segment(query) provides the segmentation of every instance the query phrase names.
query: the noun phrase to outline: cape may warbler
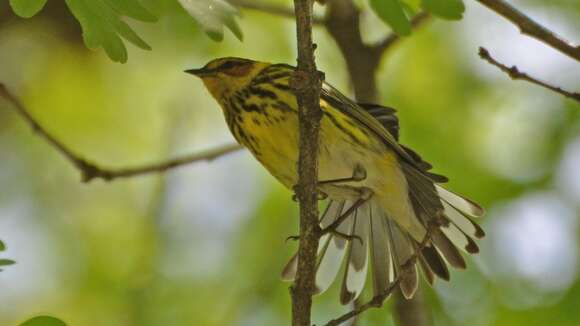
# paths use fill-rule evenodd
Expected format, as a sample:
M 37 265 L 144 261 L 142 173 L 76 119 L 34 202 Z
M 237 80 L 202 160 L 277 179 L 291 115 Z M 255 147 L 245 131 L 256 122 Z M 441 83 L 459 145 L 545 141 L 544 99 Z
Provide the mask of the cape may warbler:
M 321 91 L 320 106 L 323 112 L 320 130 L 319 175 L 319 191 L 329 197 L 329 203 L 320 220 L 321 228 L 328 228 L 334 221 L 343 220 L 336 228 L 322 237 L 318 254 L 316 284 L 318 292 L 326 291 L 343 266 L 341 302 L 345 304 L 352 301 L 362 292 L 368 269 L 371 269 L 374 290 L 376 294 L 383 291 L 400 275 L 400 289 L 407 298 L 412 297 L 418 287 L 417 264 L 406 264 L 417 249 L 419 265 L 428 281 L 432 284 L 435 275 L 446 280 L 450 279 L 447 264 L 457 268 L 465 268 L 465 262 L 458 249 L 474 254 L 479 250 L 473 238 L 483 238 L 484 232 L 471 218 L 483 216 L 483 209 L 471 201 L 444 189 L 438 184 L 448 181 L 445 177 L 429 172 L 431 166 L 412 150 L 398 143 L 398 122 L 393 109 L 376 105 L 355 103 L 325 82 Z M 250 150 L 255 157 L 273 176 L 291 190 L 297 182 L 297 162 L 299 147 L 298 103 L 289 83 L 296 68 L 285 64 L 273 64 L 238 58 L 220 58 L 212 61 L 202 68 L 186 71 L 201 78 L 209 91 L 222 108 L 228 125 L 236 140 Z M 297 260 L 295 255 L 283 270 L 282 277 L 291 281 L 296 274 Z M 420 245 L 426 239 L 424 246 Z

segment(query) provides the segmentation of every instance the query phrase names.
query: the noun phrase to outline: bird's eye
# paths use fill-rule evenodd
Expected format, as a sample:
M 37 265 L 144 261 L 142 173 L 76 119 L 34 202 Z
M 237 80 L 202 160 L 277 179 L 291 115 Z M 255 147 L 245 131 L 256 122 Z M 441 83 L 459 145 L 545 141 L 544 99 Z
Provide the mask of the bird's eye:
M 230 76 L 236 77 L 240 77 L 245 75 L 251 70 L 252 66 L 253 65 L 246 62 L 240 61 L 230 61 L 223 63 L 218 69 L 219 71 Z
M 234 62 L 230 61 L 225 61 L 219 68 L 219 70 L 226 71 L 233 68 L 235 66 Z

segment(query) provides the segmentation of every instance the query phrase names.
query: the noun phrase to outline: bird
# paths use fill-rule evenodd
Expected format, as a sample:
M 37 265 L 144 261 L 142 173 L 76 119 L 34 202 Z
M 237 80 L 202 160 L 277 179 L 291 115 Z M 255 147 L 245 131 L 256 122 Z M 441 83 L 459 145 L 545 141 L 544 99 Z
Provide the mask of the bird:
M 420 269 L 428 283 L 433 284 L 435 277 L 445 280 L 450 278 L 449 266 L 460 269 L 467 268 L 461 251 L 471 254 L 479 252 L 476 240 L 485 237 L 485 232 L 474 220 L 484 215 L 484 209 L 477 203 L 447 189 L 442 185 L 448 181 L 446 177 L 432 172 L 432 166 L 413 150 L 399 142 L 399 122 L 394 109 L 376 104 L 358 103 L 344 95 L 327 82 L 323 82 L 320 94 L 321 121 L 318 158 L 319 166 L 317 189 L 329 201 L 319 220 L 321 229 L 328 231 L 320 239 L 316 265 L 315 294 L 323 293 L 339 278 L 341 283 L 340 302 L 348 305 L 364 291 L 367 273 L 371 272 L 372 286 L 375 295 L 383 293 L 396 281 L 405 298 L 412 298 L 417 291 Z M 282 63 L 276 64 L 235 57 L 224 57 L 212 60 L 203 67 L 184 71 L 200 78 L 211 95 L 220 106 L 230 131 L 238 142 L 249 150 L 257 160 L 280 182 L 290 190 L 298 183 L 297 165 L 299 149 L 299 104 L 290 82 L 297 70 L 294 66 Z M 282 280 L 293 281 L 297 271 L 297 253 L 283 267 Z

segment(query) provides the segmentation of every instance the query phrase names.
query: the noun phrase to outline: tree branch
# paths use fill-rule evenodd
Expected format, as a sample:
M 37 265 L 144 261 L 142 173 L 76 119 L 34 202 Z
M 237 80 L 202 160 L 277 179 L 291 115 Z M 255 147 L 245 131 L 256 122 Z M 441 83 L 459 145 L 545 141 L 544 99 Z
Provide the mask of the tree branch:
M 358 9 L 351 0 L 334 0 L 328 2 L 325 23 L 327 30 L 337 44 L 345 60 L 357 100 L 364 102 L 371 102 L 376 101 L 377 91 L 376 82 L 374 77 L 379 66 L 380 61 L 386 51 L 399 42 L 402 39 L 397 35 L 393 33 L 388 36 L 382 41 L 375 45 L 368 45 L 363 42 L 359 25 L 360 13 Z M 412 24 L 413 28 L 419 28 L 429 21 L 430 15 L 424 12 L 416 15 L 412 20 Z
M 200 161 L 209 161 L 242 148 L 239 144 L 229 144 L 224 146 L 160 163 L 131 168 L 111 169 L 101 167 L 82 158 L 58 140 L 36 121 L 18 98 L 8 91 L 4 84 L 0 83 L 0 97 L 6 99 L 14 107 L 16 111 L 33 130 L 52 147 L 74 165 L 81 173 L 83 182 L 88 182 L 95 179 L 101 179 L 107 181 L 111 181 L 115 179 L 131 177 L 144 174 L 164 172 L 175 167 L 181 166 Z
M 362 313 L 372 308 L 377 308 L 382 307 L 383 303 L 393 292 L 398 286 L 402 278 L 412 271 L 411 267 L 414 267 L 418 258 L 419 252 L 421 252 L 430 241 L 432 229 L 438 226 L 432 223 L 429 227 L 423 240 L 416 249 L 414 254 L 406 260 L 401 269 L 402 271 L 384 291 L 376 295 L 369 301 L 342 315 L 341 316 L 326 323 L 325 326 L 337 326 Z
M 483 47 L 479 47 L 479 56 L 484 60 L 493 65 L 497 67 L 508 75 L 512 79 L 516 80 L 518 79 L 527 81 L 545 88 L 569 98 L 573 99 L 580 102 L 580 93 L 576 92 L 572 92 L 562 89 L 561 87 L 555 86 L 539 80 L 531 76 L 524 72 L 522 72 L 515 66 L 509 67 L 503 64 L 492 57 L 488 50 Z
M 431 325 L 431 317 L 430 310 L 425 308 L 426 304 L 422 286 L 418 288 L 413 298 L 406 299 L 399 288 L 394 294 L 394 304 L 393 308 L 394 312 L 395 325 L 407 325 L 412 326 Z
M 320 107 L 320 91 L 323 76 L 316 69 L 314 53 L 315 46 L 312 39 L 312 0 L 294 0 L 296 20 L 298 56 L 298 68 L 291 81 L 291 85 L 296 95 L 299 106 L 299 140 L 298 184 L 296 188 L 296 193 L 300 206 L 300 237 L 298 253 L 298 264 L 295 282 L 291 288 L 292 304 L 292 325 L 297 326 L 311 326 L 311 314 L 312 298 L 315 288 L 316 260 L 319 239 L 321 234 L 319 223 L 317 190 L 318 174 L 319 134 L 320 121 L 322 114 Z
M 502 0 L 475 0 L 482 4 L 505 18 L 517 26 L 522 33 L 538 40 L 544 43 L 578 61 L 580 61 L 580 46 L 571 43 L 545 27 L 536 22 L 508 3 Z
M 261 12 L 277 16 L 294 19 L 295 15 L 293 9 L 288 7 L 272 4 L 261 1 L 247 0 L 229 0 L 229 2 L 237 7 Z M 312 19 L 312 24 L 315 25 L 323 24 L 323 19 L 319 17 L 313 16 Z
M 376 100 L 377 89 L 374 76 L 378 67 L 381 55 L 370 46 L 364 43 L 361 36 L 360 27 L 360 13 L 358 9 L 351 0 L 334 0 L 327 3 L 326 20 L 325 26 L 328 32 L 336 42 L 345 60 L 346 65 L 354 90 L 355 96 L 359 101 L 371 102 Z

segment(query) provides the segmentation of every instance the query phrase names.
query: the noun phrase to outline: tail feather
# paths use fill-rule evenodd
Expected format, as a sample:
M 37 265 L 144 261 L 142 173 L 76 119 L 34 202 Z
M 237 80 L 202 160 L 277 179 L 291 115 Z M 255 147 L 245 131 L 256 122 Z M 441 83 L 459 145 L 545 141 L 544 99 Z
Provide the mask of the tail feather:
M 394 278 L 393 262 L 388 232 L 385 223 L 387 218 L 373 200 L 371 207 L 370 216 L 371 220 L 370 227 L 370 241 L 372 244 L 370 248 L 371 263 L 373 272 L 372 275 L 374 293 L 380 293 L 387 289 L 387 288 Z
M 438 185 L 436 185 L 437 192 L 442 200 L 455 208 L 459 211 L 471 217 L 482 217 L 485 213 L 484 209 L 477 204 L 470 200 L 466 198 L 452 192 Z
M 281 274 L 281 279 L 284 281 L 288 281 L 290 282 L 294 280 L 297 272 L 298 255 L 299 254 L 295 253 L 284 267 Z
M 434 229 L 431 233 L 431 240 L 441 255 L 445 260 L 448 264 L 456 268 L 465 269 L 466 265 L 465 261 L 459 251 L 447 237 L 438 229 Z
M 343 238 L 332 234 L 328 234 L 323 237 L 326 240 L 321 242 L 324 246 L 320 246 L 318 254 L 319 258 L 315 283 L 317 292 L 318 293 L 324 292 L 332 283 L 335 279 L 340 269 L 347 247 L 347 241 Z M 331 202 L 329 206 L 328 220 L 321 223 L 321 227 L 326 227 L 336 220 L 352 203 L 343 201 L 339 202 Z M 349 234 L 354 219 L 348 217 L 336 230 L 342 233 Z
M 433 285 L 435 280 L 435 275 L 431 268 L 430 268 L 429 264 L 426 260 L 424 255 L 419 255 L 419 263 L 424 276 L 427 282 L 431 285 Z M 415 245 L 415 251 L 417 251 L 419 247 Z
M 320 223 L 322 227 L 326 227 L 336 220 L 336 219 L 342 211 L 344 205 L 344 201 L 330 201 L 320 219 Z M 293 281 L 295 277 L 297 271 L 297 267 L 298 259 L 296 252 L 285 266 L 281 274 L 282 280 L 287 281 Z M 327 252 L 328 248 L 332 241 L 332 236 L 329 234 L 322 237 L 320 241 L 323 245 L 319 246 L 318 253 L 319 257 L 325 257 Z M 319 269 L 322 262 L 319 262 Z
M 470 253 L 478 253 L 479 249 L 473 240 L 468 236 L 453 223 L 449 223 L 449 224 L 441 226 L 440 229 L 455 246 L 465 252 Z
M 416 266 L 414 265 L 405 265 L 414 254 L 414 251 L 412 241 L 407 234 L 400 229 L 397 224 L 389 219 L 386 224 L 389 231 L 389 238 L 393 256 L 395 273 L 395 276 L 401 276 L 400 285 L 401 291 L 406 298 L 411 298 L 417 289 L 418 285 L 418 280 Z M 409 270 L 404 270 L 405 267 Z
M 394 218 L 388 217 L 377 200 L 372 199 L 357 209 L 336 230 L 343 234 L 355 236 L 351 241 L 337 234 L 329 233 L 321 238 L 318 255 L 316 282 L 317 293 L 323 292 L 331 286 L 340 271 L 343 267 L 340 300 L 343 305 L 351 302 L 362 293 L 370 266 L 374 294 L 381 293 L 390 286 L 395 279 L 400 275 L 400 290 L 406 298 L 412 298 L 418 287 L 418 268 L 431 285 L 435 280 L 435 276 L 444 280 L 449 280 L 450 276 L 448 265 L 461 269 L 465 268 L 466 264 L 460 250 L 473 254 L 479 250 L 473 238 L 483 238 L 484 232 L 471 218 L 483 215 L 483 210 L 476 204 L 439 186 L 425 187 L 426 183 L 414 183 L 421 180 L 421 175 L 409 178 L 409 195 L 417 216 L 426 228 L 430 220 L 437 219 L 440 226 L 431 230 L 429 241 L 417 256 L 419 264 L 406 264 L 419 249 L 419 240 L 400 227 Z M 321 227 L 327 227 L 352 206 L 353 201 L 330 201 L 320 220 Z M 297 257 L 295 254 L 284 269 L 281 278 L 290 281 L 295 278 L 297 267 Z M 435 201 L 431 196 L 437 196 Z
M 369 217 L 370 205 L 367 203 L 359 208 L 353 215 L 354 224 L 351 230 L 348 234 L 357 236 L 361 241 L 354 239 L 348 242 L 347 257 L 347 263 L 345 267 L 341 292 L 341 303 L 346 304 L 356 298 L 362 292 L 367 275 L 368 263 L 368 249 Z
M 438 251 L 435 247 L 431 245 L 426 245 L 423 249 L 421 253 L 421 258 L 425 261 L 432 272 L 440 278 L 444 280 L 450 280 L 450 275 L 449 270 L 445 261 L 441 256 Z
M 445 201 L 442 201 L 444 209 L 444 213 L 447 218 L 458 228 L 467 235 L 471 237 L 480 238 L 484 238 L 485 234 L 484 230 L 470 218 Z

